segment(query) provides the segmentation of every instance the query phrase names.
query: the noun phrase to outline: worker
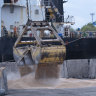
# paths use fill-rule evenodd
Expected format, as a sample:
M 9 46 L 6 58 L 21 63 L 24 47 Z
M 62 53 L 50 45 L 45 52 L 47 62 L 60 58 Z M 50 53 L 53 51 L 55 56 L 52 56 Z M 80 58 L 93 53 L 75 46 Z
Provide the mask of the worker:
M 2 26 L 2 36 L 8 36 L 8 32 L 5 26 Z
M 4 36 L 3 29 L 3 24 L 1 27 L 1 36 L 3 37 Z
M 15 25 L 14 30 L 14 36 L 17 37 L 17 27 Z
M 14 35 L 14 29 L 12 28 L 10 29 L 11 37 L 15 36 Z

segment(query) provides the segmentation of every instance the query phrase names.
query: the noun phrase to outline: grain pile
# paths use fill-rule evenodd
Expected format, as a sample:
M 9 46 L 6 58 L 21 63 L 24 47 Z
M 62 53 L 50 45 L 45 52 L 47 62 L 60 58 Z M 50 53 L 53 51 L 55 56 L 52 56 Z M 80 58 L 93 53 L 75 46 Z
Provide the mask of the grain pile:
M 43 64 L 45 65 L 39 64 L 37 67 L 35 74 L 35 79 L 48 79 L 52 78 L 50 79 L 55 78 L 59 78 L 59 73 L 60 75 L 59 71 L 60 73 L 60 66 L 56 64 Z
M 35 75 L 34 74 L 30 74 L 28 75 L 27 75 L 18 79 L 19 80 L 10 80 L 8 81 L 8 85 L 9 89 L 27 89 L 40 88 L 51 88 L 57 84 L 55 83 L 59 81 L 56 79 L 40 79 L 38 80 L 34 79 Z M 55 82 L 54 83 L 54 81 L 55 81 Z
M 34 78 L 34 74 L 30 74 L 28 75 L 27 75 L 21 78 L 19 78 L 16 80 L 8 80 L 8 85 L 9 89 L 40 89 L 44 88 L 45 90 L 45 88 L 49 89 L 53 89 L 66 88 L 76 88 L 91 87 L 95 87 L 96 85 L 96 79 L 87 80 L 77 79 L 71 79 L 73 78 L 67 79 L 63 78 L 55 79 L 47 79 L 35 80 Z

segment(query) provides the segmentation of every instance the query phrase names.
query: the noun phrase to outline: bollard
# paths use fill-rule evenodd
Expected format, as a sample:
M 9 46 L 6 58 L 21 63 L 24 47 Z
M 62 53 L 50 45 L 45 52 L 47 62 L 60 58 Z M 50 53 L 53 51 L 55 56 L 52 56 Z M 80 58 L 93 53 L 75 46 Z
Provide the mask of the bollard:
M 0 96 L 5 96 L 3 95 L 7 94 L 8 90 L 7 82 L 7 78 L 5 70 L 5 67 L 1 67 L 0 70 Z

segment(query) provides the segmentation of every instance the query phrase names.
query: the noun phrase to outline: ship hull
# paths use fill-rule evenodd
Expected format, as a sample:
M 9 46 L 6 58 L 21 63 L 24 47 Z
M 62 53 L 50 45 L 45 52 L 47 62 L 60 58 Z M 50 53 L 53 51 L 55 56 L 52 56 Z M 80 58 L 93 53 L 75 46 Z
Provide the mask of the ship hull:
M 96 58 L 96 48 L 95 41 L 96 43 L 96 38 L 84 38 L 77 40 L 77 38 L 65 38 L 63 39 L 66 44 L 66 57 L 67 61 L 69 59 L 85 59 Z M 16 40 L 16 38 L 7 37 L 4 37 L 0 38 L 0 62 L 10 61 L 14 61 L 13 56 L 13 47 Z M 73 41 L 75 42 L 72 42 Z

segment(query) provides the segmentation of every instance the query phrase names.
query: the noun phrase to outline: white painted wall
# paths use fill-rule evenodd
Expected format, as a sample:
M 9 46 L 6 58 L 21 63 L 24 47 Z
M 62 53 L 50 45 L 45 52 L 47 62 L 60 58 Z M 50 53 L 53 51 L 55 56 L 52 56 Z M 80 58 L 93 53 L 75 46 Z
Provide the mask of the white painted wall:
M 29 5 L 40 5 L 41 0 L 28 0 Z M 16 2 L 16 4 L 22 6 L 26 6 L 26 0 L 18 0 L 18 2 Z
M 33 5 L 31 6 L 35 5 L 38 5 L 38 0 L 27 0 L 29 1 L 29 5 Z
M 26 6 L 26 0 L 17 0 L 19 1 L 14 4 L 21 6 Z
M 14 22 L 18 22 L 20 26 L 21 25 L 26 24 L 27 20 L 26 14 L 27 16 L 26 8 L 22 7 L 16 7 L 15 6 L 14 11 L 12 14 L 10 11 L 10 6 L 6 6 L 2 8 L 2 13 L 1 11 L 2 15 L 2 18 L 1 16 L 3 23 L 4 21 L 4 24 L 8 31 L 10 31 L 10 25 L 15 25 L 16 23 Z
M 45 19 L 45 11 L 44 7 L 42 7 L 38 5 L 36 5 L 38 6 L 34 5 L 32 7 L 31 5 L 31 10 L 30 14 L 31 12 L 30 16 L 33 21 L 44 21 Z M 39 14 L 35 14 L 36 9 L 37 10 L 39 11 Z
M 4 24 L 9 32 L 10 28 L 10 25 L 14 25 L 16 23 L 14 22 L 19 22 L 19 25 L 23 25 L 26 24 L 27 20 L 27 13 L 26 8 L 22 7 L 16 7 L 15 6 L 14 11 L 12 14 L 10 11 L 10 6 L 6 6 L 2 8 L 2 13 L 1 11 L 2 14 L 1 19 L 2 17 L 2 22 L 3 20 Z M 45 20 L 45 11 L 44 7 L 37 6 L 33 5 L 35 6 L 31 6 L 31 10 L 30 14 L 31 12 L 30 19 L 32 19 L 34 21 L 41 21 Z M 39 10 L 39 14 L 35 14 L 35 10 Z

